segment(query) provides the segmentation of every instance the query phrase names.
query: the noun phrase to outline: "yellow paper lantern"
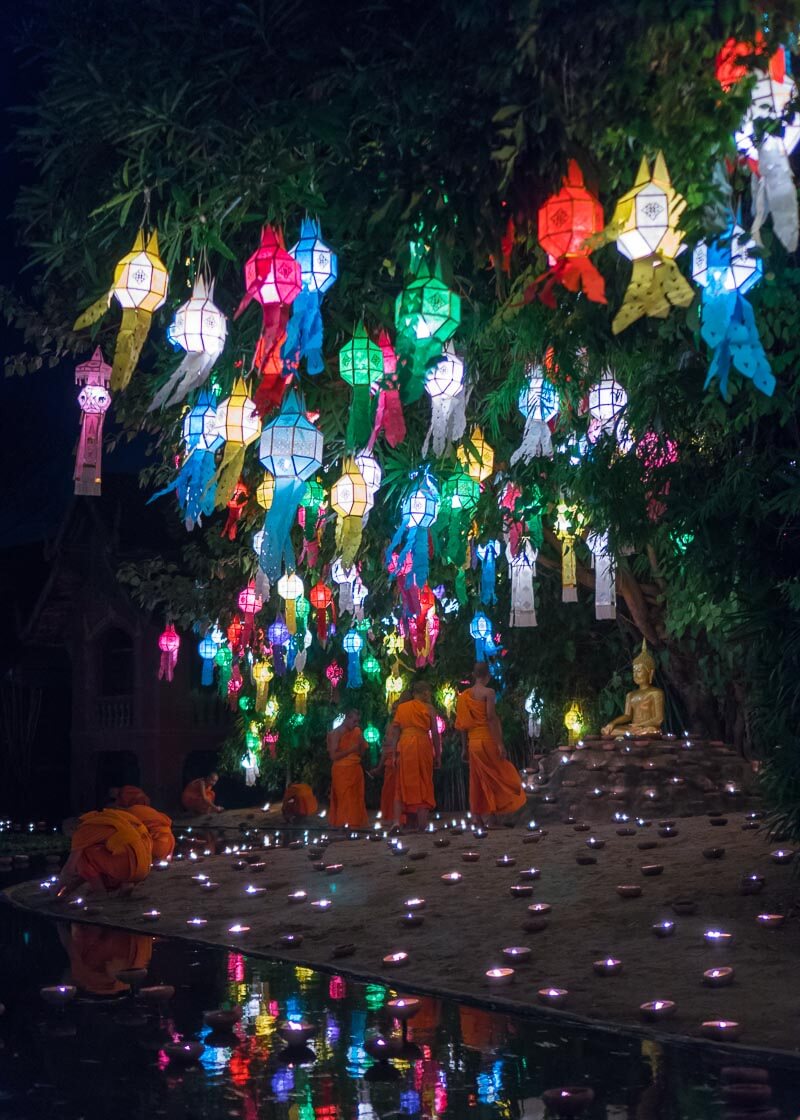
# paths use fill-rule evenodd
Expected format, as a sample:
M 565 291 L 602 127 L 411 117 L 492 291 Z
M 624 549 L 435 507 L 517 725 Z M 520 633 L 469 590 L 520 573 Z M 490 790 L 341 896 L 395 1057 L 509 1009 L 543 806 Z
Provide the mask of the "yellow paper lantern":
M 265 710 L 269 692 L 269 683 L 273 679 L 274 673 L 271 664 L 266 660 L 254 663 L 252 670 L 253 679 L 256 685 L 255 711 L 262 712 Z
M 285 601 L 286 626 L 290 634 L 295 634 L 297 629 L 296 620 L 296 602 L 304 594 L 304 585 L 302 580 L 293 572 L 286 573 L 278 580 L 277 587 L 278 593 Z
M 475 426 L 470 437 L 470 446 L 460 446 L 457 451 L 457 458 L 474 482 L 481 483 L 492 475 L 494 463 L 494 451 L 485 439 L 480 428 Z
M 309 680 L 303 673 L 298 673 L 293 686 L 293 693 L 295 701 L 295 710 L 296 714 L 305 715 L 307 712 L 307 699 L 308 695 L 311 690 L 311 685 Z
M 344 461 L 341 475 L 332 486 L 330 496 L 331 507 L 337 515 L 336 538 L 337 549 L 345 567 L 349 567 L 353 564 L 361 542 L 364 518 L 373 505 L 374 496 L 354 459 L 350 458 Z
M 273 475 L 269 472 L 265 470 L 263 479 L 258 485 L 255 492 L 255 497 L 258 504 L 266 511 L 270 509 L 274 500 L 275 488 L 275 480 Z

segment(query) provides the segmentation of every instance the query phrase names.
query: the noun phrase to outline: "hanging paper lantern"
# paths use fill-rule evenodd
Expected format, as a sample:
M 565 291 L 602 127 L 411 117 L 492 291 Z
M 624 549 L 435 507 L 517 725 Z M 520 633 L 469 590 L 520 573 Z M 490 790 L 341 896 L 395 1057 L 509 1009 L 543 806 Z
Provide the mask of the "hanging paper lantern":
M 260 245 L 247 261 L 244 268 L 245 294 L 234 315 L 236 320 L 252 301 L 256 300 L 262 307 L 262 327 L 253 364 L 263 376 L 254 397 L 260 414 L 279 404 L 285 384 L 279 353 L 289 317 L 291 305 L 298 296 L 302 287 L 301 266 L 285 248 L 282 231 L 269 225 L 262 228 Z
M 323 648 L 327 645 L 329 618 L 328 620 L 328 610 L 333 614 L 333 595 L 331 589 L 321 580 L 312 587 L 309 593 L 310 606 L 317 612 L 317 636 Z
M 364 646 L 364 639 L 357 630 L 351 629 L 345 635 L 343 641 L 343 648 L 348 657 L 347 689 L 359 689 L 362 684 L 360 653 Z
M 524 706 L 525 711 L 528 715 L 528 720 L 527 729 L 529 738 L 534 739 L 541 738 L 543 707 L 543 702 L 533 688 L 526 698 Z
M 426 372 L 425 379 L 425 390 L 431 399 L 431 425 L 423 447 L 423 455 L 427 454 L 428 440 L 432 441 L 434 455 L 441 456 L 449 446 L 463 437 L 466 425 L 463 359 L 458 356 L 452 346 L 448 345 L 441 359 Z
M 387 678 L 385 682 L 385 691 L 387 707 L 390 712 L 399 700 L 405 688 L 405 681 L 402 675 L 398 673 L 396 669 Z
M 208 516 L 213 513 L 216 502 L 216 486 L 214 479 L 216 468 L 215 452 L 223 445 L 223 439 L 217 430 L 216 410 L 214 396 L 205 388 L 200 391 L 196 402 L 187 412 L 183 422 L 184 458 L 176 477 L 168 486 L 152 495 L 147 504 L 170 492 L 175 492 L 187 530 L 201 523 L 202 516 Z
M 353 393 L 345 440 L 347 448 L 363 448 L 368 442 L 372 428 L 372 387 L 377 384 L 383 373 L 383 353 L 380 347 L 368 337 L 365 327 L 362 322 L 357 327 L 351 340 L 343 346 L 339 353 L 339 368 L 341 379 L 352 387 Z
M 446 562 L 462 567 L 466 562 L 467 539 L 473 517 L 477 508 L 480 496 L 480 485 L 462 469 L 456 469 L 442 485 L 440 510 L 436 525 L 442 555 Z
M 76 456 L 74 475 L 74 494 L 84 496 L 100 496 L 102 475 L 101 469 L 104 416 L 111 403 L 111 396 L 108 387 L 113 369 L 104 361 L 101 349 L 97 347 L 90 359 L 75 368 L 75 383 L 82 386 L 77 400 L 81 409 L 81 431 Z
M 643 465 L 642 479 L 645 485 L 645 496 L 647 500 L 648 515 L 651 521 L 657 521 L 666 511 L 666 506 L 662 500 L 670 493 L 670 479 L 660 480 L 659 476 L 662 469 L 666 468 L 678 461 L 678 448 L 676 443 L 667 436 L 651 430 L 643 435 L 636 446 L 636 453 Z
M 614 556 L 609 543 L 609 535 L 607 531 L 589 533 L 586 538 L 586 544 L 592 556 L 592 566 L 595 571 L 595 617 L 599 620 L 616 618 L 616 568 Z
M 113 296 L 122 308 L 122 320 L 115 347 L 110 387 L 115 391 L 124 389 L 130 381 L 149 331 L 153 313 L 163 304 L 166 298 L 169 276 L 159 256 L 157 231 L 153 231 L 145 243 L 145 230 L 139 229 L 132 250 L 121 259 L 116 266 L 111 290 L 80 315 L 74 325 L 74 330 L 81 330 L 98 322 L 105 313 Z
M 215 661 L 218 671 L 218 689 L 219 693 L 223 698 L 227 698 L 228 692 L 228 685 L 231 678 L 233 659 L 233 655 L 231 649 L 224 645 L 220 645 L 215 656 Z
M 395 311 L 398 349 L 406 364 L 407 378 L 404 388 L 404 400 L 415 401 L 423 390 L 426 371 L 441 358 L 443 345 L 452 338 L 461 320 L 461 298 L 447 288 L 437 269 L 432 273 L 427 264 L 421 263 L 418 267 L 414 279 L 397 297 Z
M 615 379 L 612 373 L 606 369 L 601 376 L 600 381 L 590 388 L 588 398 L 588 409 L 591 419 L 587 436 L 590 443 L 596 443 L 605 434 L 616 435 L 623 413 L 627 406 L 628 398 L 626 391 Z
M 274 499 L 275 489 L 275 478 L 266 470 L 262 479 L 255 491 L 255 497 L 259 506 L 266 511 L 270 509 Z
M 380 464 L 370 452 L 362 451 L 355 456 L 355 463 L 365 482 L 371 498 L 370 509 L 374 504 L 374 500 L 381 485 L 383 473 Z
M 225 446 L 219 472 L 216 501 L 218 508 L 227 505 L 242 474 L 247 446 L 256 440 L 262 427 L 254 401 L 249 397 L 243 379 L 239 376 L 234 382 L 230 395 L 219 403 L 216 410 L 216 434 L 223 438 Z
M 286 670 L 286 662 L 285 651 L 290 642 L 291 637 L 288 627 L 279 615 L 267 630 L 267 637 L 272 653 L 275 676 L 284 677 Z
M 246 786 L 251 787 L 255 785 L 260 773 L 258 758 L 258 749 L 260 745 L 260 738 L 256 724 L 252 724 L 245 737 L 246 749 L 240 764 L 245 773 L 245 780 Z
M 241 652 L 245 630 L 244 624 L 242 620 L 238 615 L 234 615 L 226 631 L 229 644 L 232 651 L 237 654 Z
M 753 42 L 743 42 L 729 37 L 718 52 L 715 62 L 715 76 L 727 93 L 734 85 L 751 73 L 751 67 L 747 61 L 758 55 L 765 61 L 766 44 L 762 32 L 757 31 Z M 784 54 L 780 47 L 777 53 Z
M 277 745 L 279 741 L 279 733 L 273 730 L 269 730 L 264 733 L 262 741 L 264 746 L 269 752 L 272 758 L 275 759 Z
M 280 712 L 280 702 L 274 697 L 270 697 L 265 703 L 263 715 L 264 721 L 267 727 L 272 727 L 277 720 Z
M 308 695 L 311 690 L 311 684 L 308 678 L 302 673 L 298 673 L 295 679 L 292 690 L 295 702 L 295 713 L 304 716 L 307 712 L 307 699 Z
M 577 602 L 577 573 L 575 553 L 574 548 L 575 538 L 585 522 L 585 518 L 575 505 L 570 505 L 563 501 L 558 504 L 555 531 L 562 544 L 562 602 Z
M 322 434 L 306 416 L 302 399 L 295 389 L 286 393 L 279 414 L 263 428 L 259 454 L 261 465 L 275 477 L 275 496 L 264 522 L 265 533 L 259 565 L 270 580 L 278 579 L 283 564 L 291 571 L 296 565 L 290 539 L 291 527 L 307 481 L 321 467 L 323 444 Z
M 223 351 L 227 335 L 227 319 L 213 301 L 214 287 L 213 278 L 210 282 L 199 272 L 194 284 L 191 298 L 178 309 L 166 335 L 171 343 L 185 351 L 185 356 L 178 367 L 156 394 L 148 411 L 176 404 L 186 399 L 189 393 L 201 387 L 206 381 L 216 360 Z
M 255 707 L 256 712 L 262 713 L 265 709 L 269 693 L 269 683 L 274 678 L 274 673 L 269 661 L 265 659 L 257 662 L 253 665 L 252 672 L 253 680 L 256 686 Z
M 693 256 L 693 279 L 702 289 L 701 337 L 712 348 L 713 354 L 704 389 L 717 377 L 722 398 L 729 399 L 728 384 L 731 366 L 750 379 L 761 392 L 772 396 L 776 382 L 759 336 L 753 309 L 743 296 L 762 279 L 764 261 L 751 254 L 756 245 L 752 238 L 747 238 L 742 227 L 732 220 L 725 233 L 711 243 L 702 240 L 696 247 Z
M 175 629 L 174 625 L 169 623 L 158 639 L 158 646 L 161 653 L 158 675 L 159 680 L 166 679 L 167 682 L 172 682 L 180 644 L 180 638 Z
M 362 669 L 365 675 L 371 679 L 374 679 L 381 675 L 381 667 L 378 659 L 371 653 L 365 657 L 362 665 Z
M 338 585 L 338 608 L 340 614 L 354 612 L 355 608 L 353 593 L 354 584 L 359 575 L 354 565 L 345 566 L 339 557 L 334 562 L 331 569 L 331 579 Z
M 361 630 L 366 625 L 368 629 L 368 620 L 364 620 L 364 605 L 369 592 L 367 587 L 358 575 L 355 580 L 352 587 L 353 603 L 353 615 L 354 619 L 358 620 L 358 625 Z
M 510 541 L 506 548 L 506 557 L 508 562 L 511 587 L 510 599 L 511 603 L 509 625 L 514 628 L 531 628 L 537 626 L 533 579 L 536 574 L 536 562 L 538 553 L 529 539 L 520 540 L 518 550 L 513 550 Z
M 340 684 L 344 677 L 344 671 L 337 661 L 333 661 L 326 668 L 325 673 L 330 685 L 332 698 L 336 698 L 337 691 Z
M 422 587 L 427 582 L 429 567 L 430 530 L 436 522 L 440 503 L 438 489 L 434 476 L 426 470 L 421 470 L 411 484 L 401 505 L 401 524 L 390 543 L 387 554 L 390 558 L 399 549 L 396 566 L 390 566 L 390 576 L 402 570 L 407 560 L 410 564 L 410 572 L 418 587 Z
M 263 599 L 257 592 L 254 582 L 250 581 L 247 586 L 240 591 L 237 602 L 238 606 L 244 617 L 241 644 L 245 646 L 249 645 L 253 628 L 254 616 L 263 608 Z
M 455 688 L 450 684 L 445 684 L 439 689 L 438 698 L 439 702 L 450 717 L 453 713 L 457 700 L 457 693 Z
M 510 465 L 515 465 L 519 460 L 526 464 L 533 458 L 542 456 L 552 458 L 553 454 L 550 425 L 560 413 L 560 403 L 558 393 L 552 382 L 546 378 L 542 365 L 533 365 L 528 368 L 527 381 L 520 392 L 518 400 L 518 409 L 525 419 L 525 424 L 522 442 L 511 456 Z
M 666 318 L 672 306 L 688 307 L 693 297 L 692 289 L 675 265 L 675 258 L 684 248 L 681 243 L 684 235 L 677 226 L 686 205 L 685 200 L 673 189 L 663 154 L 658 152 L 651 175 L 646 158 L 642 159 L 634 186 L 617 202 L 612 221 L 613 227 L 618 231 L 616 242 L 618 251 L 633 262 L 632 276 L 622 304 L 612 323 L 612 331 L 616 335 L 643 316 Z
M 286 628 L 291 636 L 297 632 L 296 610 L 297 600 L 303 595 L 304 587 L 302 580 L 293 572 L 286 572 L 277 582 L 278 593 L 285 601 Z
M 575 160 L 570 160 L 561 189 L 545 201 L 538 211 L 538 237 L 541 246 L 547 254 L 550 267 L 525 290 L 525 301 L 529 302 L 537 296 L 548 306 L 555 309 L 554 286 L 560 284 L 572 293 L 582 291 L 588 299 L 598 303 L 606 304 L 604 279 L 589 258 L 593 248 L 592 240 L 604 229 L 603 209 L 599 201 L 585 186 L 581 169 Z
M 569 733 L 569 742 L 573 743 L 579 738 L 582 732 L 584 723 L 583 715 L 577 701 L 571 701 L 564 717 L 564 725 Z
M 480 428 L 474 427 L 470 436 L 468 444 L 460 446 L 457 451 L 457 457 L 459 461 L 474 481 L 481 483 L 492 475 L 494 463 L 494 451 L 485 439 Z
M 198 645 L 198 651 L 203 663 L 201 679 L 201 686 L 213 686 L 213 678 L 215 659 L 222 640 L 222 635 L 220 631 L 216 630 L 207 633 Z
M 306 369 L 309 374 L 315 375 L 322 371 L 323 324 L 321 314 L 321 304 L 324 293 L 335 283 L 338 273 L 337 255 L 322 241 L 319 220 L 306 218 L 302 220 L 299 240 L 289 251 L 300 267 L 302 289 L 292 305 L 292 314 L 287 326 L 286 337 L 282 350 L 282 356 L 289 368 L 296 371 L 302 358 L 306 358 Z
M 379 435 L 383 433 L 390 447 L 397 447 L 405 438 L 406 430 L 399 390 L 399 380 L 397 372 L 397 357 L 387 332 L 382 329 L 376 342 L 381 349 L 383 358 L 383 372 L 379 380 L 373 383 L 373 393 L 377 391 L 378 399 L 373 428 L 366 450 L 371 452 Z
M 372 507 L 373 499 L 364 477 L 353 459 L 344 459 L 342 473 L 331 488 L 330 499 L 331 508 L 337 516 L 336 535 L 336 545 L 342 564 L 347 568 L 353 564 L 361 542 L 365 516 Z
M 489 657 L 488 643 L 492 640 L 492 624 L 485 612 L 477 611 L 470 624 L 470 634 L 475 644 L 475 661 L 487 661 Z
M 475 546 L 476 555 L 481 564 L 480 603 L 490 605 L 496 601 L 495 585 L 496 581 L 496 561 L 501 549 L 500 541 L 490 540 L 484 544 Z
M 789 109 L 798 102 L 798 91 L 791 74 L 787 73 L 785 49 L 780 48 L 770 61 L 768 70 L 755 70 L 756 81 L 751 94 L 751 104 L 734 137 L 739 152 L 755 164 L 758 172 L 753 201 L 754 218 L 750 233 L 760 245 L 760 228 L 770 213 L 775 234 L 789 252 L 794 252 L 798 244 L 798 210 L 797 193 L 789 158 L 800 142 L 800 113 Z
M 239 523 L 242 517 L 249 498 L 249 490 L 241 478 L 235 484 L 231 495 L 227 503 L 228 515 L 220 536 L 231 541 L 235 540 Z

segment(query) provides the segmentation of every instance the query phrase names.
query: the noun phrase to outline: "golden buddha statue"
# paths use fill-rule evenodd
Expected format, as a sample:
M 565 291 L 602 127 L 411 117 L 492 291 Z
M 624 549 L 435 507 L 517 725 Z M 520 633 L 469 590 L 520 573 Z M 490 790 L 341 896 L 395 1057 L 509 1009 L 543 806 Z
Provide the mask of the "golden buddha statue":
M 643 639 L 641 653 L 633 660 L 632 675 L 637 688 L 627 694 L 624 713 L 603 727 L 601 732 L 603 736 L 612 736 L 616 728 L 623 728 L 634 737 L 661 735 L 664 716 L 664 692 L 652 684 L 656 666 L 653 658 L 647 648 L 646 640 Z

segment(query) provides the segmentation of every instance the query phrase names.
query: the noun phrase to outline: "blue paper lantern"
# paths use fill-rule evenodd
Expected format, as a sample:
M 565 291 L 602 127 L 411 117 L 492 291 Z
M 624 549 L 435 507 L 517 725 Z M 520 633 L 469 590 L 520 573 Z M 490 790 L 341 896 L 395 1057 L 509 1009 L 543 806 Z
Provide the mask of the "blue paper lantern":
M 222 643 L 222 635 L 220 631 L 213 631 L 205 635 L 198 645 L 198 652 L 203 662 L 201 681 L 202 686 L 213 686 L 213 675 L 216 655 Z M 215 634 L 219 634 L 220 640 L 215 640 Z
M 203 515 L 208 516 L 214 512 L 216 493 L 214 478 L 216 469 L 215 452 L 223 445 L 224 440 L 217 430 L 217 419 L 215 397 L 209 389 L 204 388 L 198 395 L 197 401 L 188 411 L 184 419 L 182 431 L 185 451 L 185 457 L 176 477 L 169 485 L 154 494 L 149 503 L 168 493 L 175 492 L 187 529 L 191 530 L 195 524 L 199 524 Z
M 426 469 L 419 471 L 409 487 L 401 504 L 401 523 L 389 545 L 387 555 L 390 559 L 390 574 L 394 575 L 404 570 L 407 560 L 411 557 L 411 574 L 419 587 L 423 586 L 427 580 L 429 571 L 429 531 L 436 522 L 440 503 L 439 492 L 435 477 Z M 395 565 L 392 557 L 396 549 L 400 549 Z
M 292 315 L 287 326 L 286 338 L 282 348 L 282 358 L 290 369 L 297 370 L 301 359 L 305 357 L 307 373 L 315 375 L 322 371 L 323 325 L 321 315 L 321 302 L 324 294 L 336 281 L 338 274 L 337 254 L 322 241 L 319 222 L 315 219 L 305 218 L 301 224 L 300 239 L 289 251 L 300 266 L 302 289 L 292 305 Z
M 358 630 L 352 629 L 345 634 L 343 641 L 343 647 L 348 657 L 347 688 L 352 689 L 360 688 L 362 684 L 360 653 L 364 646 L 364 640 Z

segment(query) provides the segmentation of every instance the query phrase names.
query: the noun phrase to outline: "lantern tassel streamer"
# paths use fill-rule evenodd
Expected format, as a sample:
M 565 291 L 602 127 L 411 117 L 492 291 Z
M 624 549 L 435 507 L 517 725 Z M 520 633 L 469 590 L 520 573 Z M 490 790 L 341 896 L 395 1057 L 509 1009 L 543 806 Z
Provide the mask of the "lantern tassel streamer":
M 318 375 L 324 368 L 322 357 L 323 333 L 323 323 L 321 315 L 322 295 L 304 286 L 292 305 L 292 315 L 287 325 L 285 341 L 282 348 L 281 355 L 288 368 L 297 373 L 301 359 L 306 358 L 306 372 L 311 375 Z
M 298 506 L 305 490 L 305 481 L 297 478 L 289 478 L 277 477 L 273 503 L 266 515 L 264 526 L 264 533 L 259 561 L 259 566 L 272 582 L 280 577 L 283 563 L 287 570 L 295 570 L 295 561 L 290 536 Z
M 703 291 L 703 304 L 701 336 L 714 351 L 705 383 L 705 389 L 717 377 L 722 398 L 729 399 L 728 382 L 731 366 L 753 381 L 755 387 L 769 397 L 773 394 L 776 382 L 759 336 L 752 307 L 739 291 L 711 294 L 708 288 Z
M 760 230 L 768 214 L 772 215 L 773 228 L 777 237 L 789 252 L 794 252 L 798 245 L 798 207 L 797 192 L 789 160 L 783 140 L 776 136 L 767 136 L 759 147 L 758 158 L 758 180 L 755 193 L 754 218 L 750 234 L 761 245 Z

